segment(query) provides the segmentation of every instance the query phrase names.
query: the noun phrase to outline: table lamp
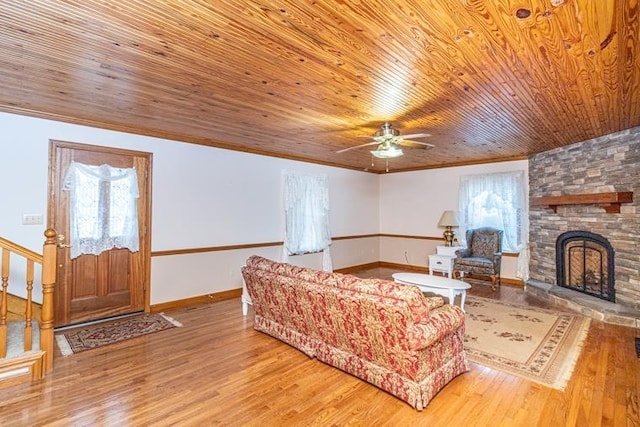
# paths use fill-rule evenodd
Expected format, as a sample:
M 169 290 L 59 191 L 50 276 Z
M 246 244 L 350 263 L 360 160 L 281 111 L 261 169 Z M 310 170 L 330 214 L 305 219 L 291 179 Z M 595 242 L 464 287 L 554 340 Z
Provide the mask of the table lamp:
M 457 212 L 452 210 L 445 210 L 442 215 L 438 223 L 439 227 L 445 227 L 446 229 L 443 234 L 445 242 L 445 246 L 449 247 L 452 246 L 452 242 L 453 242 L 455 234 L 451 227 L 456 227 L 459 225 Z

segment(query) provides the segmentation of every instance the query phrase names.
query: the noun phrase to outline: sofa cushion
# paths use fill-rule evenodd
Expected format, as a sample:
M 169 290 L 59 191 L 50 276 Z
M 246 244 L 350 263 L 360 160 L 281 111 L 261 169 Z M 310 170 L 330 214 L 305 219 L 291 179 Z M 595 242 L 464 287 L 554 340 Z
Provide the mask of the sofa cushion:
M 406 302 L 413 317 L 413 321 L 417 323 L 421 322 L 429 318 L 429 310 L 430 306 L 427 304 L 425 296 L 419 288 L 415 286 L 409 286 L 393 282 L 388 280 L 374 279 L 359 279 L 351 283 L 342 283 L 341 289 L 348 289 L 356 292 L 391 298 L 397 300 L 402 300 Z

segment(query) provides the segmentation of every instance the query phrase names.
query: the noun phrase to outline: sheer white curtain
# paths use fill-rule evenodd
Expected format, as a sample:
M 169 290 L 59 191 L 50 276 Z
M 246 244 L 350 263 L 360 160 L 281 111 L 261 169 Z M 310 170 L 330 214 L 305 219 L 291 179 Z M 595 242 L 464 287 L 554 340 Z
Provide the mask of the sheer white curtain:
M 459 202 L 460 210 L 460 219 L 459 238 L 462 244 L 466 246 L 465 236 L 466 230 L 481 227 L 492 227 L 503 230 L 503 251 L 518 252 L 526 248 L 526 204 L 524 176 L 523 170 L 502 173 L 461 176 L 460 183 Z
M 105 164 L 98 166 L 72 162 L 65 175 L 63 190 L 70 192 L 70 238 L 71 250 L 70 255 L 72 259 L 84 254 L 98 255 L 102 252 L 114 248 L 127 248 L 133 252 L 139 251 L 137 200 L 139 196 L 138 189 L 137 175 L 134 168 L 115 168 Z
M 330 251 L 331 241 L 329 223 L 329 198 L 328 177 L 324 174 L 318 175 L 306 174 L 290 171 L 284 171 L 283 176 L 285 220 L 285 235 L 283 253 L 283 261 L 287 263 L 289 255 L 293 255 L 323 251 L 323 270 L 332 272 L 332 265 Z

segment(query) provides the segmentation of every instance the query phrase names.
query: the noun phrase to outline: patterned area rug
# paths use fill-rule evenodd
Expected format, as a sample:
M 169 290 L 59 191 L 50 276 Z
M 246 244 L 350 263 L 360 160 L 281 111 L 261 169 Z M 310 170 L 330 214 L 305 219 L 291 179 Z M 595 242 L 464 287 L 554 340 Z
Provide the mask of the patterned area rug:
M 523 307 L 478 297 L 469 296 L 465 305 L 466 317 L 465 349 L 468 359 L 481 365 L 510 373 L 556 389 L 563 390 L 571 376 L 589 329 L 590 319 L 577 315 L 532 307 Z
M 179 322 L 170 317 L 160 313 L 158 314 L 149 314 L 126 318 L 107 323 L 97 324 L 67 331 L 56 335 L 56 341 L 63 356 L 68 356 L 72 354 L 116 343 L 133 338 L 173 328 L 183 326 Z

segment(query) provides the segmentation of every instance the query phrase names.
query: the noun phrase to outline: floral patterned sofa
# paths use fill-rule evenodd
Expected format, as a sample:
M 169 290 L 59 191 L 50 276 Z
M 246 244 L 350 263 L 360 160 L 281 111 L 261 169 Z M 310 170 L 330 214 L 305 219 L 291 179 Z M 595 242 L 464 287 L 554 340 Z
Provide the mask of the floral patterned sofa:
M 451 380 L 469 369 L 463 348 L 464 314 L 458 307 L 443 304 L 442 298 L 426 298 L 417 287 L 398 284 L 387 280 L 361 279 L 351 275 L 323 272 L 276 262 L 257 256 L 251 256 L 241 271 L 255 311 L 254 328 L 289 344 L 310 356 L 360 378 L 405 401 L 418 410 L 422 410 L 435 395 Z

